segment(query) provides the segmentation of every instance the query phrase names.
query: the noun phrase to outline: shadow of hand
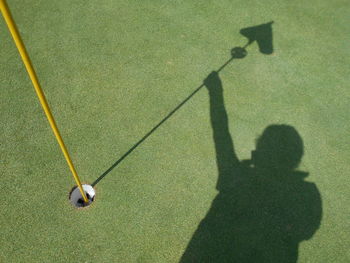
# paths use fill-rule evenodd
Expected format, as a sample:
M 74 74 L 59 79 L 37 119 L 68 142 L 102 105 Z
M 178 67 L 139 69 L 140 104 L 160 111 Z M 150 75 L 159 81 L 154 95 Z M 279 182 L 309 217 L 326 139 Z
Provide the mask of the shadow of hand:
M 204 81 L 204 84 L 206 88 L 207 88 L 209 92 L 214 91 L 222 91 L 222 84 L 217 71 L 212 71 Z

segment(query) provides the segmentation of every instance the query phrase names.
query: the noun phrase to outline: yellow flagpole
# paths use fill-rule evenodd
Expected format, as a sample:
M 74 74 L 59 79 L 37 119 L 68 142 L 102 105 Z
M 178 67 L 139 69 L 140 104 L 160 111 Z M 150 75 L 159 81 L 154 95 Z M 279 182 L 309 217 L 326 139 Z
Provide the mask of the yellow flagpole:
M 0 0 L 0 10 L 3 16 L 15 43 L 27 70 L 29 76 L 32 82 L 35 89 L 37 95 L 45 113 L 48 120 L 61 149 L 71 171 L 79 189 L 83 197 L 85 202 L 88 203 L 88 200 L 84 191 L 80 180 L 74 167 L 70 157 L 67 149 L 63 141 L 54 119 L 47 102 L 44 94 L 41 88 L 37 77 L 23 42 L 17 29 L 14 21 L 9 10 L 6 0 Z

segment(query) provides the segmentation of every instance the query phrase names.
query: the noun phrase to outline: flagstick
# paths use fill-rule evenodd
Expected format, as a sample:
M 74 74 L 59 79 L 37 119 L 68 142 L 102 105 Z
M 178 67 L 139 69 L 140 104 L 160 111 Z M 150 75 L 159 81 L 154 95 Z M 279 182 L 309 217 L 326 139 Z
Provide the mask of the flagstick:
M 9 9 L 5 0 L 0 0 L 0 10 L 4 18 L 15 43 L 27 70 L 29 76 L 32 82 L 35 89 L 37 95 L 52 129 L 66 160 L 75 180 L 85 202 L 87 203 L 89 202 L 82 187 L 81 182 L 74 167 L 68 152 L 57 127 L 43 92 L 41 88 L 37 77 L 23 42 L 17 29 L 14 21 L 12 17 Z

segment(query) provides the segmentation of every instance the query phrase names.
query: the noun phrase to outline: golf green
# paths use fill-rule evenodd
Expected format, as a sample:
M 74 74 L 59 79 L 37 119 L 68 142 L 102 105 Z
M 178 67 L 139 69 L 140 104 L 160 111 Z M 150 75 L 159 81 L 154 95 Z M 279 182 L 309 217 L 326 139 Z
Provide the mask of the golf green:
M 189 248 L 201 221 L 209 215 L 218 194 L 217 182 L 220 171 L 220 156 L 216 151 L 221 144 L 213 134 L 215 124 L 215 104 L 225 108 L 227 119 L 217 125 L 227 125 L 239 160 L 250 159 L 258 138 L 269 125 L 293 127 L 303 141 L 303 154 L 297 172 L 307 175 L 302 184 L 313 185 L 319 194 L 320 200 L 308 206 L 300 202 L 306 212 L 317 210 L 319 217 L 308 237 L 299 240 L 292 256 L 282 259 L 275 255 L 268 260 L 265 252 L 277 253 L 259 229 L 260 218 L 253 215 L 237 225 L 238 231 L 249 231 L 241 250 L 231 245 L 237 255 L 253 253 L 266 256 L 260 262 L 350 262 L 350 226 L 349 216 L 350 124 L 349 90 L 350 76 L 350 30 L 349 26 L 350 2 L 346 0 L 274 1 L 228 1 L 99 0 L 81 1 L 7 0 L 63 138 L 83 183 L 94 184 L 96 197 L 92 205 L 78 210 L 69 203 L 68 195 L 75 183 L 37 98 L 30 80 L 3 18 L 0 18 L 0 108 L 1 114 L 0 137 L 1 196 L 0 211 L 0 262 L 178 262 Z M 212 71 L 217 70 L 231 58 L 231 48 L 245 46 L 248 41 L 241 29 L 272 22 L 267 25 L 272 32 L 265 31 L 262 43 L 255 41 L 246 47 L 247 57 L 232 60 L 218 74 L 222 84 L 224 103 L 216 102 L 204 86 L 184 102 L 203 82 Z M 248 187 L 242 189 L 237 204 L 237 211 L 245 211 L 246 201 L 260 198 Z M 265 199 L 277 203 L 274 183 L 270 190 L 265 188 Z M 224 252 L 217 260 L 200 260 L 192 262 L 233 262 Z M 268 40 L 273 42 L 273 53 L 258 49 Z M 273 220 L 267 228 L 264 220 L 265 229 L 274 231 Z M 293 208 L 286 201 L 284 211 Z M 245 256 L 255 263 L 254 256 Z M 302 200 L 297 192 L 295 199 Z M 220 242 L 212 246 L 222 247 Z M 294 229 L 292 221 L 288 228 Z M 251 241 L 251 250 L 246 246 Z

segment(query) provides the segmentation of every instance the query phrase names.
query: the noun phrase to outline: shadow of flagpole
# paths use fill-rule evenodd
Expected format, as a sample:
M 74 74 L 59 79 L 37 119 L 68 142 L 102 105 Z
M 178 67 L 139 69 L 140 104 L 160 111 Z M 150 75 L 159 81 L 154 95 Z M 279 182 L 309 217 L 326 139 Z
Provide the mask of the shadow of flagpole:
M 231 55 L 230 59 L 225 62 L 216 72 L 218 73 L 224 69 L 229 63 L 235 59 L 240 59 L 244 58 L 247 54 L 246 48 L 254 42 L 256 41 L 259 47 L 259 51 L 263 54 L 268 55 L 273 53 L 273 44 L 272 27 L 273 21 L 267 23 L 251 27 L 241 29 L 240 33 L 248 39 L 248 43 L 243 47 L 236 47 L 231 50 Z M 130 154 L 144 141 L 164 123 L 189 100 L 200 90 L 204 87 L 204 83 L 199 86 L 193 92 L 178 105 L 155 126 L 147 133 L 125 153 L 103 173 L 92 183 L 93 187 L 98 183 L 109 173 L 117 166 Z
M 125 153 L 114 163 L 104 172 L 91 184 L 93 187 L 98 183 L 109 173 L 116 167 L 130 154 L 143 142 L 163 124 L 188 101 L 205 86 L 204 85 L 203 83 L 198 87 L 186 98 L 179 104 L 169 113 L 155 126 L 148 132 L 136 143 Z M 235 59 L 239 59 L 244 58 L 247 54 L 246 50 L 244 49 L 250 44 L 249 42 L 243 47 L 236 47 L 231 50 L 231 58 L 224 63 L 217 71 L 218 73 L 224 69 L 227 65 Z

